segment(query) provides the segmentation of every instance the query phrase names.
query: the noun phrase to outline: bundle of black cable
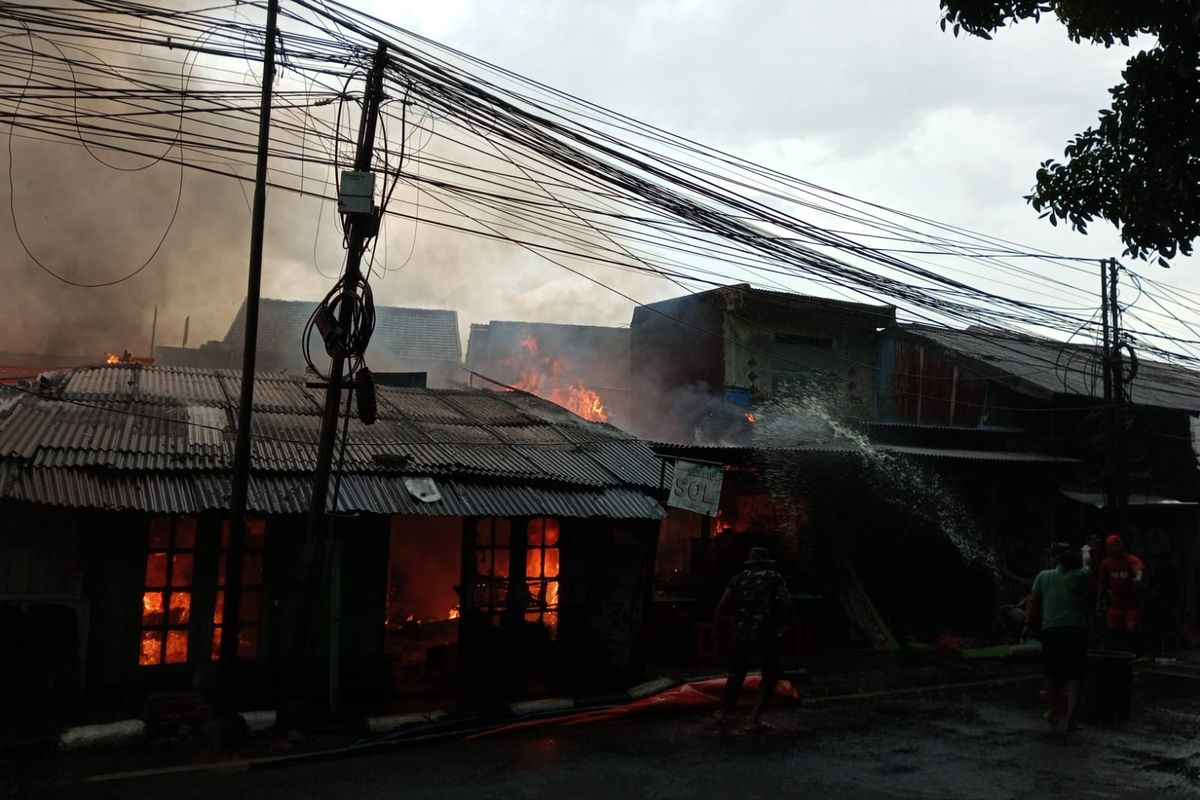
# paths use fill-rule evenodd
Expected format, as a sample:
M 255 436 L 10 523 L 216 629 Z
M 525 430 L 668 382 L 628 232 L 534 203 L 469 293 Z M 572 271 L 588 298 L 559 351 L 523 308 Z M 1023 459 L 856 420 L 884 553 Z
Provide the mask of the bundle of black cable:
M 347 374 L 352 375 L 362 366 L 364 357 L 375 327 L 376 318 L 372 291 L 366 277 L 359 275 L 352 285 L 347 283 L 345 275 L 339 280 L 316 308 L 306 324 L 302 344 L 305 361 L 310 369 L 318 375 L 324 374 L 315 365 L 310 348 L 310 344 L 314 327 L 319 330 L 327 354 L 332 358 L 342 358 L 348 361 Z

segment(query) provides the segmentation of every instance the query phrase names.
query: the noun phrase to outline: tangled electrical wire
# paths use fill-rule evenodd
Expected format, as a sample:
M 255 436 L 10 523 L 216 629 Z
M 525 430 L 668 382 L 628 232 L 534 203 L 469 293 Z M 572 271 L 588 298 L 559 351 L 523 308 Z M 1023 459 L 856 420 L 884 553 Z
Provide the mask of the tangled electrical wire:
M 909 323 L 984 326 L 1019 341 L 1022 335 L 1098 338 L 1091 261 L 1041 251 L 840 193 L 665 131 L 440 44 L 335 0 L 286 0 L 281 10 L 281 80 L 273 98 L 270 186 L 329 204 L 337 201 L 336 183 L 313 175 L 337 173 L 354 138 L 343 129 L 343 117 L 379 43 L 388 45 L 382 135 L 371 170 L 383 176 L 382 215 L 518 248 L 636 303 L 641 297 L 596 275 L 596 269 L 629 271 L 690 290 L 741 283 L 790 292 L 821 292 L 856 301 L 893 305 Z M 133 156 L 248 182 L 255 153 L 258 89 L 245 64 L 257 60 L 265 40 L 253 16 L 264 8 L 261 0 L 231 0 L 184 12 L 161 0 L 62 0 L 53 7 L 31 2 L 0 2 L 0 120 L 16 143 L 50 141 Z M 1129 332 L 1147 358 L 1200 366 L 1200 329 L 1186 322 L 1200 311 L 1200 295 L 1146 278 L 1143 304 L 1129 314 Z M 352 317 L 363 319 L 366 299 L 356 283 L 351 292 Z M 351 330 L 333 339 L 335 351 L 357 343 Z M 1073 374 L 1080 368 L 1069 360 L 1045 367 Z M 320 307 L 329 311 L 341 293 L 336 288 Z M 303 344 L 310 365 L 313 320 Z
M 312 352 L 313 338 L 319 338 L 323 343 L 328 358 L 341 358 L 346 360 L 346 374 L 353 376 L 364 366 L 367 349 L 376 325 L 376 313 L 372 289 L 365 276 L 360 275 L 351 283 L 347 283 L 347 276 L 343 275 L 313 311 L 306 324 L 302 340 L 303 355 L 308 368 L 323 379 L 328 379 L 328 373 L 321 369 Z

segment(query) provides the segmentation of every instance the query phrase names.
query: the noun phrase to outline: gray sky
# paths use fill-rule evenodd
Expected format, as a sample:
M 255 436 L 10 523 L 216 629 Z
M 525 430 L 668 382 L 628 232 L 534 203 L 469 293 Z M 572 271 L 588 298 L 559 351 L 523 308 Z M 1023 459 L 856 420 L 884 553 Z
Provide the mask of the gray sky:
M 1130 51 L 1072 44 L 1056 21 L 1017 26 L 988 41 L 954 37 L 940 30 L 937 0 L 790 1 L 614 0 L 563 3 L 550 0 L 451 0 L 447 2 L 375 2 L 374 12 L 396 23 L 595 102 L 800 177 L 871 200 L 1064 252 L 1108 255 L 1119 249 L 1116 237 L 1098 227 L 1089 238 L 1058 231 L 1039 221 L 1023 200 L 1040 160 L 1059 155 L 1068 138 L 1094 121 L 1097 110 L 1108 105 L 1107 89 L 1117 82 Z
M 682 0 L 613 0 L 563 3 L 546 0 L 453 0 L 449 2 L 375 2 L 373 13 L 450 45 L 605 106 L 807 180 L 869 200 L 1063 254 L 1103 257 L 1120 255 L 1122 248 L 1114 229 L 1097 223 L 1087 237 L 1046 223 L 1023 201 L 1040 161 L 1060 155 L 1070 136 L 1094 123 L 1131 50 L 1072 44 L 1056 20 L 1015 26 L 988 42 L 941 32 L 937 0 L 861 0 L 855 3 Z M 594 323 L 628 321 L 627 303 L 610 298 L 591 307 Z M 1181 260 L 1170 274 L 1144 264 L 1143 269 L 1196 289 L 1191 265 Z M 640 300 L 677 294 L 675 286 L 639 284 Z M 1090 289 L 1099 279 L 1062 270 L 1054 276 Z M 544 278 L 567 291 L 580 279 L 554 274 L 550 268 Z

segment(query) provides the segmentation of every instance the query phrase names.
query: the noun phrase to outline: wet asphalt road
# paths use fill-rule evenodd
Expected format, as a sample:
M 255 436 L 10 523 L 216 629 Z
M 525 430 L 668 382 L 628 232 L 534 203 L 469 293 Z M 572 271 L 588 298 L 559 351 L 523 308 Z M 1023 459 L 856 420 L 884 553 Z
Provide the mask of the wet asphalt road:
M 841 702 L 777 710 L 771 718 L 778 730 L 766 736 L 716 733 L 705 716 L 690 714 L 571 728 L 549 729 L 387 752 L 336 761 L 249 772 L 164 775 L 76 788 L 63 795 L 78 798 L 173 798 L 247 797 L 286 800 L 346 798 L 435 798 L 483 800 L 494 798 L 688 798 L 692 797 L 983 798 L 1039 798 L 1200 797 L 1200 681 L 1146 676 L 1133 721 L 1119 728 L 1089 728 L 1071 735 L 1050 726 L 1038 717 L 1036 682 L 991 689 Z

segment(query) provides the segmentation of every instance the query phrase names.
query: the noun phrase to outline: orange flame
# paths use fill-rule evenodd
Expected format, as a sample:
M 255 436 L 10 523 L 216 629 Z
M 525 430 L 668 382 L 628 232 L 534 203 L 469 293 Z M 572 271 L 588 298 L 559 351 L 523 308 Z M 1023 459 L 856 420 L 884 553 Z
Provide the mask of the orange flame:
M 518 377 L 512 384 L 512 388 L 530 393 L 551 401 L 590 421 L 608 422 L 608 412 L 597 392 L 586 387 L 582 381 L 568 379 L 568 365 L 564 359 L 539 353 L 539 345 L 535 336 L 527 331 L 520 340 L 520 346 L 526 352 L 520 359 Z
M 724 515 L 723 510 L 719 509 L 713 523 L 713 535 L 719 535 L 730 529 L 732 527 L 728 520 L 724 519 Z
M 458 619 L 460 616 L 460 611 L 457 607 L 453 607 L 449 610 L 447 619 Z
M 746 412 L 744 415 L 745 418 L 751 425 L 756 424 L 756 417 L 754 413 L 750 412 Z
M 165 662 L 169 664 L 176 663 L 184 663 L 187 661 L 188 643 L 188 632 L 185 630 L 178 630 L 172 629 L 167 632 L 167 636 L 166 655 Z
M 594 391 L 586 388 L 580 383 L 569 385 L 564 401 L 553 397 L 549 398 L 581 417 L 590 421 L 601 422 L 607 422 L 608 418 L 607 412 L 598 394 Z
M 106 364 L 116 364 L 121 363 L 121 356 L 117 354 L 113 353 L 106 353 Z

